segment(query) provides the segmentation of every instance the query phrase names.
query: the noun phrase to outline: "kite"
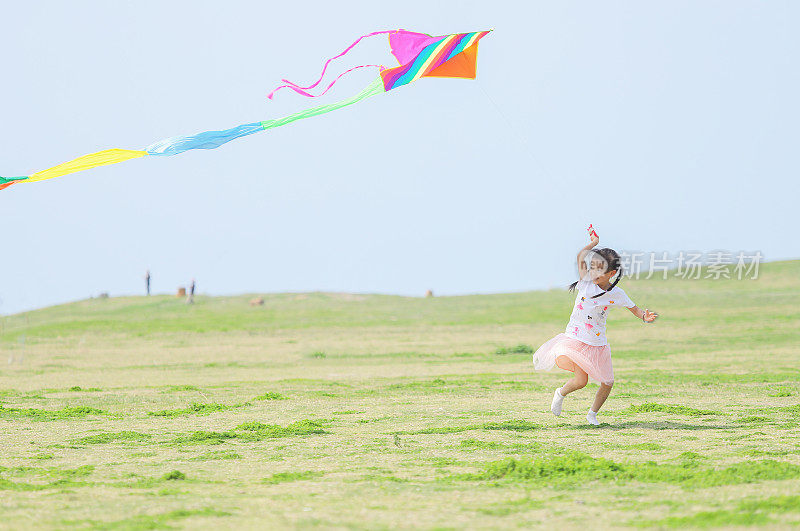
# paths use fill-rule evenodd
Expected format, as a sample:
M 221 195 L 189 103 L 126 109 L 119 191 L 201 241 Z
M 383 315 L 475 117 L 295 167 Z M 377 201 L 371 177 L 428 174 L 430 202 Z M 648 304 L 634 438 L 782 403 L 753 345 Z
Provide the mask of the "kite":
M 326 61 L 317 81 L 305 87 L 286 80 L 268 95 L 270 101 L 279 90 L 288 89 L 303 96 L 312 98 L 324 95 L 342 77 L 354 70 L 364 68 L 378 68 L 379 76 L 358 94 L 342 101 L 314 107 L 280 118 L 246 124 L 225 130 L 204 132 L 189 136 L 172 137 L 154 143 L 142 150 L 110 149 L 86 155 L 28 176 L 12 177 L 0 177 L 0 190 L 15 184 L 41 181 L 97 167 L 148 156 L 170 156 L 194 149 L 214 149 L 232 140 L 285 125 L 298 120 L 327 113 L 408 84 L 424 77 L 448 77 L 470 79 L 476 79 L 478 42 L 492 30 L 436 36 L 403 30 L 390 30 L 370 33 L 360 37 L 340 54 Z M 361 40 L 376 35 L 388 35 L 390 50 L 398 62 L 398 66 L 388 67 L 381 65 L 361 65 L 351 68 L 340 74 L 323 90 L 317 94 L 312 93 L 322 81 L 330 64 L 353 49 Z

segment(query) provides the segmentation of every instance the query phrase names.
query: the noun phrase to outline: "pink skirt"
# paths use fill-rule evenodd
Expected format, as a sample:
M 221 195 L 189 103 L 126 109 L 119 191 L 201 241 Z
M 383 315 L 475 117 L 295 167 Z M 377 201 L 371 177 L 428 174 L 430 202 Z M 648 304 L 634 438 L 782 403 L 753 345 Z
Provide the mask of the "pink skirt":
M 576 366 L 583 370 L 595 381 L 609 385 L 614 381 L 611 351 L 609 345 L 597 346 L 590 345 L 561 333 L 545 343 L 533 354 L 533 362 L 535 370 L 547 371 L 556 366 L 574 373 Z

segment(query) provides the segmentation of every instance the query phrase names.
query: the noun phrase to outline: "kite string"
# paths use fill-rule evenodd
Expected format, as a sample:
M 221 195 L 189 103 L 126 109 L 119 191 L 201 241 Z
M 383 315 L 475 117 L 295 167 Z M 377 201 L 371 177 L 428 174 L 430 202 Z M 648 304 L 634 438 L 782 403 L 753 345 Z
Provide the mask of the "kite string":
M 531 150 L 527 149 L 527 139 L 517 131 L 516 127 L 511 122 L 507 116 L 495 101 L 484 88 L 481 82 L 476 79 L 476 83 L 480 89 L 492 105 L 501 116 L 506 123 L 508 128 L 523 146 L 525 152 L 530 158 L 542 171 L 543 176 L 547 176 L 548 174 L 552 174 L 541 162 L 538 158 L 534 156 Z
M 341 53 L 327 60 L 324 65 L 322 72 L 316 82 L 308 86 L 301 86 L 286 79 L 280 80 L 288 85 L 280 86 L 271 92 L 268 96 L 270 100 L 276 91 L 280 89 L 288 86 L 288 88 L 295 87 L 306 90 L 316 87 L 322 80 L 330 63 L 335 60 L 345 55 L 357 45 L 361 40 L 372 36 L 384 34 L 392 34 L 402 30 L 386 30 L 369 33 L 361 36 Z

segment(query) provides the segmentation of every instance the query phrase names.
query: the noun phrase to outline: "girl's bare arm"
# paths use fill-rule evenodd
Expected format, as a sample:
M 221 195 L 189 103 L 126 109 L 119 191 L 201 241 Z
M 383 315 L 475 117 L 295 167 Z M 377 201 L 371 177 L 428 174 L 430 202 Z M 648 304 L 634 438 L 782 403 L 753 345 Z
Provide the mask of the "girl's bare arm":
M 599 239 L 593 232 L 590 236 L 591 243 L 584 247 L 580 250 L 577 256 L 577 262 L 579 274 L 579 278 L 583 279 L 587 271 L 587 267 L 585 261 L 586 254 L 599 243 Z
M 657 313 L 650 311 L 646 309 L 643 310 L 637 307 L 639 306 L 635 306 L 628 309 L 638 318 L 641 319 L 645 322 L 653 322 L 658 317 Z

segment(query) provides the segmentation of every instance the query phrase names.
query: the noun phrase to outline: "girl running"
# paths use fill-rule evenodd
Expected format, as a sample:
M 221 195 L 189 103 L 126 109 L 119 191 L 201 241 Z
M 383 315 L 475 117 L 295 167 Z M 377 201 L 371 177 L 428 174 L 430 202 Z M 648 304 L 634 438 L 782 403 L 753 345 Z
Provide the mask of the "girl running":
M 577 257 L 580 279 L 569 287 L 570 291 L 578 291 L 567 329 L 544 344 L 533 354 L 534 369 L 545 371 L 557 366 L 575 374 L 561 387 L 556 389 L 551 406 L 552 413 L 557 416 L 561 414 L 564 397 L 586 385 L 590 377 L 600 383 L 594 402 L 587 414 L 587 422 L 598 426 L 597 413 L 609 395 L 614 380 L 610 349 L 606 337 L 605 325 L 607 312 L 614 307 L 624 307 L 647 324 L 659 317 L 656 313 L 638 308 L 618 285 L 623 273 L 619 253 L 609 248 L 593 249 L 599 242 L 599 236 L 590 228 L 590 244 L 580 250 Z

